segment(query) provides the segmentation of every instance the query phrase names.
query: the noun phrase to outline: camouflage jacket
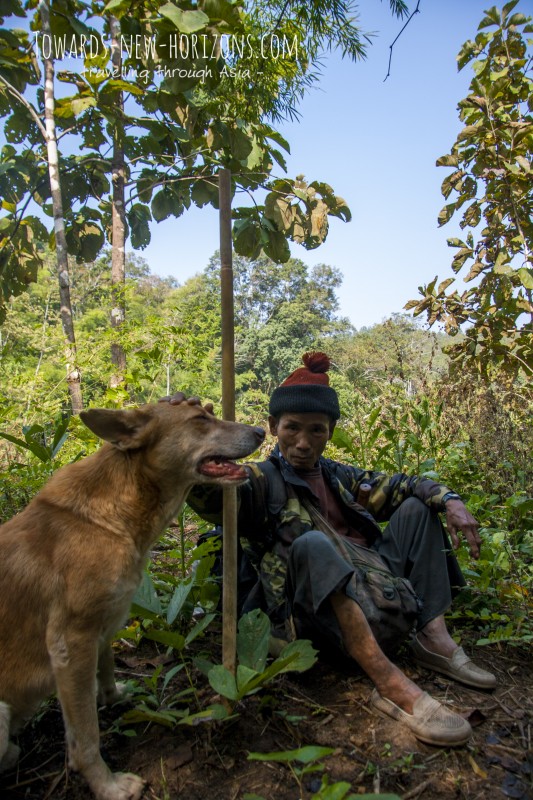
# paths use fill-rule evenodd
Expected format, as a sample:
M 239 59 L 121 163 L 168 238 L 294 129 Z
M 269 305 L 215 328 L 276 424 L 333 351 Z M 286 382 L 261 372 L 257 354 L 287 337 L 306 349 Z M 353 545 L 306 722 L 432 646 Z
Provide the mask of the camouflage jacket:
M 246 464 L 250 479 L 238 489 L 238 532 L 241 545 L 255 571 L 255 584 L 251 593 L 259 606 L 268 613 L 275 628 L 283 628 L 285 603 L 284 590 L 288 552 L 294 539 L 314 527 L 309 514 L 300 499 L 305 495 L 319 508 L 319 502 L 306 483 L 281 456 L 277 445 L 267 461 L 279 471 L 282 481 L 272 479 L 273 468 L 266 469 L 267 462 Z M 382 534 L 376 522 L 386 522 L 406 498 L 416 497 L 437 512 L 444 511 L 443 497 L 451 489 L 430 479 L 400 473 L 389 476 L 380 472 L 365 470 L 321 457 L 320 461 L 324 477 L 345 514 L 348 524 L 365 535 L 370 546 Z M 218 487 L 194 486 L 186 501 L 201 517 L 217 525 L 222 523 L 222 492 Z M 369 484 L 372 488 L 366 508 L 361 507 L 356 501 L 360 484 Z

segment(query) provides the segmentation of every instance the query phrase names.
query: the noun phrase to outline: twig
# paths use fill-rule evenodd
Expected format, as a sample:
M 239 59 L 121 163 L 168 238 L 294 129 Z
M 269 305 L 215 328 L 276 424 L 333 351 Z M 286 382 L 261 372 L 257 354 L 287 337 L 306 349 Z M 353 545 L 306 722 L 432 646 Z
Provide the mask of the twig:
M 390 52 L 389 57 L 388 70 L 387 74 L 384 79 L 384 83 L 386 81 L 390 74 L 391 63 L 392 59 L 392 54 L 393 48 L 396 42 L 400 37 L 412 19 L 419 11 L 420 0 L 418 0 L 417 5 L 415 9 L 409 17 L 400 31 L 392 43 L 389 48 Z
M 379 762 L 376 765 L 376 770 L 373 779 L 373 791 L 375 794 L 379 794 L 381 789 L 380 784 L 380 771 Z M 372 741 L 374 747 L 376 743 L 376 734 L 375 729 L 373 726 L 371 729 Z
M 421 793 L 431 785 L 432 785 L 433 779 L 429 778 L 405 794 L 403 796 L 403 800 L 411 800 L 418 797 Z
M 34 777 L 6 786 L 6 790 L 14 790 L 22 787 L 27 786 L 38 781 L 43 781 L 49 778 L 59 776 L 59 778 L 63 775 L 65 770 L 64 769 L 60 771 L 56 771 L 42 775 L 37 775 Z
M 61 773 L 57 775 L 57 776 L 52 782 L 49 788 L 44 797 L 44 800 L 48 800 L 48 799 L 53 797 L 56 788 L 59 784 L 63 777 L 67 775 L 67 771 L 65 767 Z
M 510 747 L 505 745 L 499 744 L 494 744 L 490 743 L 485 745 L 486 749 L 494 750 L 503 752 L 512 755 L 516 757 L 517 755 L 517 751 L 516 747 Z

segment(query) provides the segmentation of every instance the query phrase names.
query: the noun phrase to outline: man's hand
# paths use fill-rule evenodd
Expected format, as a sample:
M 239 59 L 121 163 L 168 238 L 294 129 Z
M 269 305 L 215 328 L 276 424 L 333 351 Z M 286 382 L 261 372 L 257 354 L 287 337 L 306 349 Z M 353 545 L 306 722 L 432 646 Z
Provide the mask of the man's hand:
M 475 519 L 470 513 L 462 501 L 458 499 L 451 499 L 446 502 L 446 518 L 447 528 L 451 538 L 454 549 L 458 549 L 459 545 L 458 531 L 460 530 L 467 541 L 472 557 L 476 559 L 479 558 L 480 552 L 481 539 L 478 531 L 479 525 Z
M 183 392 L 178 392 L 170 396 L 166 396 L 158 400 L 158 402 L 168 402 L 173 405 L 178 405 L 184 402 L 190 405 L 202 405 L 200 398 L 196 396 L 187 397 Z M 214 410 L 212 403 L 206 403 L 203 407 L 208 413 L 213 414 Z

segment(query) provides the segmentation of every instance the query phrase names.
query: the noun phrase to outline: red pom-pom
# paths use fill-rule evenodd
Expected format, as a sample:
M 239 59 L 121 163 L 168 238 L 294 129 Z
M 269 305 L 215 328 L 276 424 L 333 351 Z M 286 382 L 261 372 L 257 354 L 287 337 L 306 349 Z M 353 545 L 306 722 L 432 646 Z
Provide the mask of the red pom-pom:
M 326 373 L 329 369 L 331 364 L 329 356 L 322 352 L 308 352 L 303 355 L 302 360 L 304 364 L 311 373 Z

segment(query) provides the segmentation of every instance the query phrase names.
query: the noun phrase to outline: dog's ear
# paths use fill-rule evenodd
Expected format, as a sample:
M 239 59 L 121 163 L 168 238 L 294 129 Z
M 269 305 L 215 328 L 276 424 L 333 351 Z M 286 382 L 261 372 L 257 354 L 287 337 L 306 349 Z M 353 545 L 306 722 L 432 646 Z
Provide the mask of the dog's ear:
M 90 409 L 80 412 L 80 417 L 85 425 L 98 436 L 114 445 L 121 450 L 136 449 L 144 445 L 148 434 L 148 427 L 152 419 L 150 415 L 137 409 L 125 410 L 99 409 Z

